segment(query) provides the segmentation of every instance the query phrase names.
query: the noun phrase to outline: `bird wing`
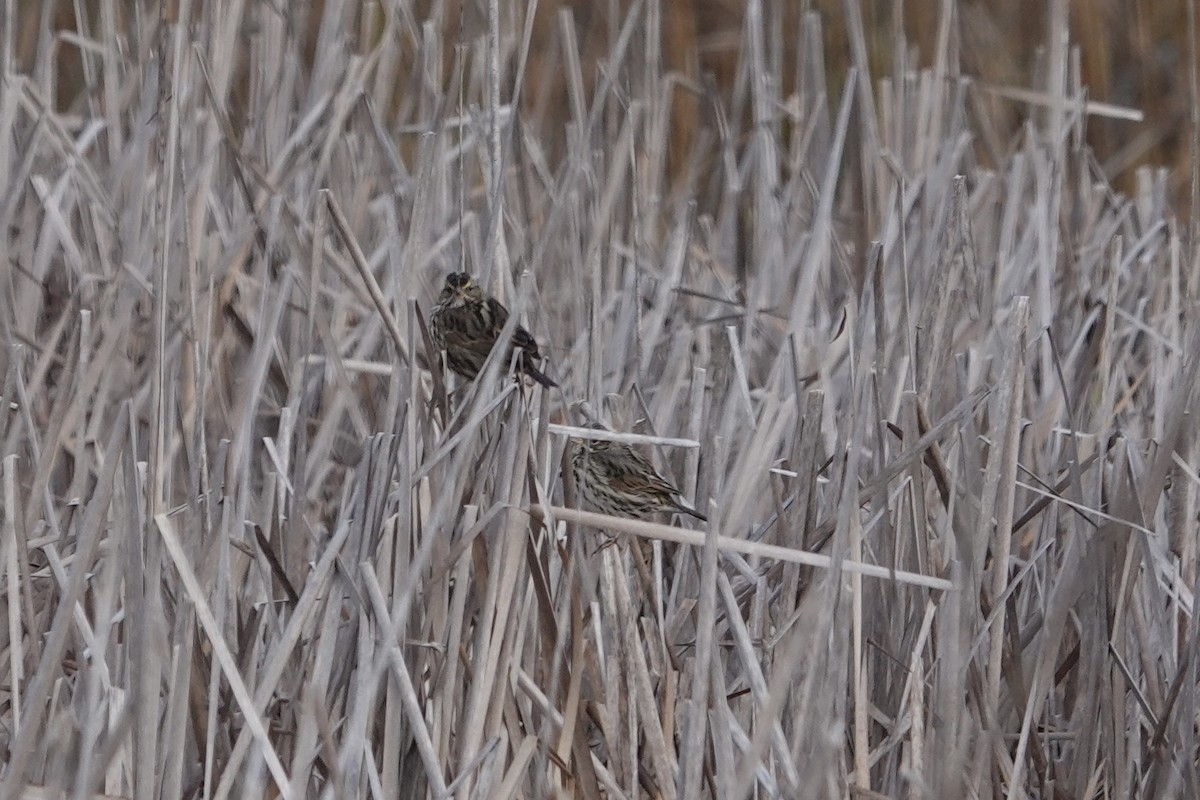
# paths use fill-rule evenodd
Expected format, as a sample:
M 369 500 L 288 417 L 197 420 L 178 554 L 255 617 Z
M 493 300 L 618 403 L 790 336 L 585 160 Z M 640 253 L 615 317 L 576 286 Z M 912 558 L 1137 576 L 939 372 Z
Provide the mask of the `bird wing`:
M 514 345 L 527 353 L 529 357 L 536 360 L 540 358 L 540 353 L 536 341 L 530 333 L 523 327 L 518 325 L 514 332 L 512 340 Z
M 628 491 L 640 494 L 651 492 L 672 496 L 678 493 L 673 486 L 658 477 L 625 472 L 614 476 L 609 483 L 615 489 L 622 491 Z
M 509 315 L 507 308 L 494 297 L 489 296 L 486 301 L 492 319 L 494 330 L 499 331 L 507 322 Z
M 526 352 L 531 358 L 536 359 L 540 358 L 538 346 L 533 336 L 522 326 L 518 324 L 515 328 L 511 341 L 515 347 Z M 508 311 L 496 298 L 488 297 L 489 309 L 494 319 L 494 326 L 497 333 L 506 323 L 510 315 Z
M 487 357 L 494 344 L 494 338 L 462 330 L 452 326 L 444 331 L 443 335 L 446 350 L 462 350 L 477 354 L 483 358 Z
M 615 473 L 611 482 L 615 487 L 637 491 L 652 491 L 662 493 L 670 497 L 679 494 L 679 490 L 659 475 L 650 462 L 636 450 L 629 448 L 625 454 L 631 461 L 637 465 L 637 469 L 613 469 Z M 610 468 L 616 465 L 610 463 Z

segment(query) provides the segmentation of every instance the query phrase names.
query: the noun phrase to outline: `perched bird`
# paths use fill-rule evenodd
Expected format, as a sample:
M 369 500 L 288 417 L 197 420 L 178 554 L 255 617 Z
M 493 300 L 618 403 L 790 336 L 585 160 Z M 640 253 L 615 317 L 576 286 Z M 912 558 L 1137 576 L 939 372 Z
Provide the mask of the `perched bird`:
M 479 283 L 466 273 L 456 272 L 448 275 L 437 302 L 430 315 L 430 332 L 437 349 L 445 351 L 448 368 L 471 381 L 477 376 L 508 319 L 510 313 L 499 301 L 485 293 Z M 524 327 L 517 325 L 509 342 L 504 357 L 505 364 L 511 361 L 514 349 L 521 350 L 516 368 L 548 389 L 558 385 L 541 371 L 534 365 L 541 358 L 536 341 Z
M 575 449 L 572 460 L 575 484 L 582 499 L 598 511 L 614 516 L 643 517 L 659 511 L 684 513 L 706 521 L 707 517 L 684 503 L 679 490 L 659 474 L 647 459 L 627 444 L 604 440 L 580 440 Z M 598 424 L 589 426 L 603 430 Z

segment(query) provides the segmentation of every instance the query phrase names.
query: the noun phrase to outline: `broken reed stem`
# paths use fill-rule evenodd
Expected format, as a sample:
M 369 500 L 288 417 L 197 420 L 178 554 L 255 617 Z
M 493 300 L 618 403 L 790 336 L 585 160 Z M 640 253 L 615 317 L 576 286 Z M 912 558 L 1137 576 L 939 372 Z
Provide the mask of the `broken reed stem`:
M 715 542 L 718 550 L 825 569 L 839 569 L 846 572 L 944 591 L 954 589 L 953 583 L 945 579 L 844 559 L 839 560 L 821 554 L 718 535 Z M 532 505 L 528 510 L 534 517 L 547 521 L 558 519 L 567 522 L 574 522 L 605 530 L 700 547 L 704 546 L 707 537 L 704 533 L 638 520 L 622 518 L 564 507 Z

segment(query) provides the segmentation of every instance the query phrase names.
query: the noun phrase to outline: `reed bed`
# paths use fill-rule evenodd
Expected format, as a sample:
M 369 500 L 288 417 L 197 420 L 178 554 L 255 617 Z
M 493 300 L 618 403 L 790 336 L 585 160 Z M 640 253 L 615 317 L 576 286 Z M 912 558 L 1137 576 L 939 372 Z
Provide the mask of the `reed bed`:
M 1137 119 L 1080 86 L 1064 10 L 1052 22 L 1038 82 L 1005 90 L 1026 121 L 1014 138 L 998 139 L 980 92 L 962 72 L 955 13 L 944 15 L 931 67 L 918 69 L 898 28 L 893 72 L 872 79 L 856 2 L 845 3 L 851 68 L 827 72 L 821 15 L 792 18 L 775 3 L 747 3 L 729 92 L 663 68 L 661 4 L 637 0 L 613 16 L 602 60 L 583 63 L 571 12 L 560 12 L 551 56 L 530 57 L 535 3 L 478 5 L 447 38 L 442 5 L 324 3 L 318 6 L 182 0 L 173 9 L 104 3 L 68 37 L 42 32 L 36 69 L 0 81 L 1 334 L 0 481 L 0 793 L 3 797 L 752 798 L 1192 798 L 1197 795 L 1197 449 L 1194 438 L 1197 254 L 1168 203 L 1169 173 L 1142 169 L 1132 195 L 1119 195 L 1083 141 L 1088 119 Z M 511 307 L 538 339 L 561 392 L 512 382 L 499 359 L 473 384 L 439 372 L 424 321 L 445 273 L 466 268 Z M 639 441 L 710 521 L 616 519 L 578 510 L 568 461 L 586 410 Z M 78 48 L 89 89 L 65 110 L 55 100 L 54 48 Z M 700 110 L 692 149 L 673 150 L 672 110 L 683 96 Z

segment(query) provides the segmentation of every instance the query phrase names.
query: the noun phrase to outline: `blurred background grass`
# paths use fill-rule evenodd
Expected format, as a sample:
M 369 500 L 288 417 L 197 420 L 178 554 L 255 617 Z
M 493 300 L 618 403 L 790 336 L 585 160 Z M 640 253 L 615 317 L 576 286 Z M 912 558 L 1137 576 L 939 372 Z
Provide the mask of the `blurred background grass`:
M 1142 166 L 1165 166 L 1173 172 L 1170 184 L 1176 207 L 1185 208 L 1191 167 L 1187 129 L 1189 111 L 1187 3 L 1182 0 L 1074 0 L 1068 4 L 1070 41 L 1076 49 L 1080 81 L 1092 100 L 1138 109 L 1145 115 L 1142 123 L 1094 117 L 1088 121 L 1087 139 L 1114 187 L 1131 191 L 1134 171 Z M 901 73 L 898 64 L 930 69 L 943 9 L 955 15 L 951 29 L 958 38 L 961 70 L 980 87 L 1037 86 L 1051 4 L 1034 0 L 944 3 L 933 0 L 860 2 L 868 58 L 874 78 Z M 744 0 L 672 0 L 662 3 L 662 53 L 665 67 L 693 84 L 677 87 L 673 104 L 672 163 L 679 170 L 701 130 L 711 127 L 710 112 L 701 98 L 704 86 L 714 85 L 725 98 L 733 88 L 747 4 Z M 538 107 L 542 144 L 561 147 L 569 105 L 559 102 L 566 92 L 556 29 L 562 12 L 568 10 L 580 44 L 581 64 L 592 65 L 605 53 L 634 0 L 540 0 L 535 20 L 524 105 Z M 77 30 L 77 4 L 71 0 L 17 0 L 14 45 L 18 71 L 55 70 L 58 108 L 65 111 L 86 96 L 84 70 L 79 50 L 67 38 L 60 41 L 53 64 L 34 65 L 39 29 L 60 36 Z M 822 17 L 825 72 L 838 81 L 851 63 L 845 0 L 780 0 L 763 4 L 763 14 L 773 18 L 776 41 L 768 44 L 781 64 L 780 75 L 796 76 L 802 15 L 814 11 Z M 462 3 L 421 0 L 412 4 L 415 19 L 437 21 L 447 45 L 479 35 L 485 27 L 483 3 L 466 3 L 466 18 L 459 20 Z M 1019 103 L 979 90 L 975 104 L 995 142 L 1009 142 L 1027 112 Z M 352 4 L 364 51 L 377 35 L 382 13 L 378 3 Z M 311 48 L 325 7 L 324 0 L 286 4 L 293 20 L 307 28 Z M 98 17 L 103 4 L 88 2 L 82 8 L 91 18 Z M 114 15 L 130 14 L 134 4 L 113 3 Z M 586 68 L 583 77 L 589 91 L 599 76 Z M 909 52 L 896 53 L 898 25 Z M 178 0 L 171 0 L 169 18 L 178 16 Z M 841 86 L 829 86 L 829 96 L 838 97 Z M 444 48 L 447 61 L 453 58 L 454 46 Z M 398 76 L 397 93 L 402 92 L 406 81 Z M 784 86 L 781 93 L 789 95 L 796 87 Z

